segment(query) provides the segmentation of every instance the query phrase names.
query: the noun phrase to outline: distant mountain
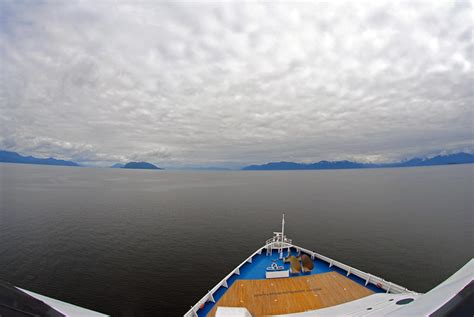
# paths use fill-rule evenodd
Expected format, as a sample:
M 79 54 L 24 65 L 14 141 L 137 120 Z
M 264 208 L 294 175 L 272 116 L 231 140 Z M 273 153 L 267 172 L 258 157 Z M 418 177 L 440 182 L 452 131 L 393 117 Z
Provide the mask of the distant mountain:
M 439 155 L 432 158 L 415 158 L 399 163 L 398 166 L 427 166 L 440 165 L 459 164 L 474 163 L 474 155 L 467 153 L 462 152 L 454 154 L 446 155 Z
M 126 165 L 121 163 L 117 163 L 109 167 L 112 168 L 122 168 Z
M 150 163 L 146 162 L 128 162 L 130 163 L 126 163 L 122 168 L 129 169 L 151 169 L 160 170 L 163 168 L 160 168 Z
M 242 170 L 314 170 L 337 169 L 375 168 L 392 167 L 426 166 L 441 165 L 474 163 L 474 155 L 462 152 L 460 153 L 445 155 L 439 155 L 432 158 L 415 158 L 405 161 L 393 163 L 378 164 L 366 163 L 360 163 L 348 161 L 336 161 L 332 162 L 328 161 L 322 161 L 315 163 L 276 162 L 267 163 L 262 165 L 252 165 L 242 168 Z
M 316 169 L 345 169 L 358 168 L 362 168 L 369 167 L 370 164 L 366 164 L 349 161 L 345 160 L 343 161 L 337 161 L 333 162 L 327 161 L 321 161 L 317 163 L 315 163 L 309 164 L 310 167 Z
M 321 162 L 305 164 L 307 163 L 283 162 L 273 162 L 261 165 L 251 165 L 243 168 L 243 170 L 296 170 L 335 169 L 342 169 L 361 168 L 370 167 L 370 164 L 364 164 L 355 162 L 347 161 L 336 161 L 332 162 L 326 161 L 319 161 Z
M 0 150 L 0 162 L 12 163 L 29 164 L 53 165 L 60 166 L 81 166 L 73 161 L 60 160 L 53 158 L 45 158 L 47 159 L 32 157 L 34 156 L 23 156 L 15 152 L 7 151 Z

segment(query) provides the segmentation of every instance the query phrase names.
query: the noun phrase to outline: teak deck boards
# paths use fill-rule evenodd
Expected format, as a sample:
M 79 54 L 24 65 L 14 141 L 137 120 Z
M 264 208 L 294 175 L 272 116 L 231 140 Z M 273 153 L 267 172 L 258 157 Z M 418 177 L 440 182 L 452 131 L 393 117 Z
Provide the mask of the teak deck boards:
M 340 304 L 361 298 L 373 294 L 373 292 L 359 284 L 340 274 L 335 272 L 326 273 L 304 276 L 277 279 L 255 280 L 238 280 L 228 289 L 224 295 L 215 305 L 208 315 L 214 317 L 216 310 L 218 306 L 233 307 L 246 307 L 253 316 L 259 316 L 294 313 L 323 308 Z

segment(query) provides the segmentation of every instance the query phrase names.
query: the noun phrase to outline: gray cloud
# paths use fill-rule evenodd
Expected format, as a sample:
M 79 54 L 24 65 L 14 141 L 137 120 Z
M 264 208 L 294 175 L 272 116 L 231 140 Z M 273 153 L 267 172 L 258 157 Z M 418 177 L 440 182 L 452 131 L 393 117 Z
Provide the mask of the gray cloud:
M 472 9 L 469 1 L 429 3 L 425 2 L 367 2 L 251 4 L 237 3 L 216 4 L 204 3 L 184 3 L 85 1 L 46 2 L 2 1 L 0 31 L 1 76 L 0 81 L 0 146 L 27 154 L 68 158 L 91 164 L 106 165 L 114 161 L 148 160 L 163 166 L 204 165 L 236 166 L 273 160 L 316 161 L 322 159 L 356 159 L 364 161 L 385 161 L 442 151 L 473 150 L 473 132 Z

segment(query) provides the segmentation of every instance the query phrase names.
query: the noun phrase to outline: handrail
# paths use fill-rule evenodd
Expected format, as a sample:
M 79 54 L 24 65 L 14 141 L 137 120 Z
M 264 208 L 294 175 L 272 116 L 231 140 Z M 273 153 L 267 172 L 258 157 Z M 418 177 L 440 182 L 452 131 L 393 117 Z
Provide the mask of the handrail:
M 284 239 L 283 240 L 278 237 L 275 237 L 268 239 L 265 244 L 266 246 L 273 243 L 278 242 L 284 242 L 292 244 L 290 243 L 292 243 L 292 239 L 291 239 L 284 237 Z
M 401 293 L 408 293 L 419 294 L 417 293 L 397 284 L 386 280 L 382 278 L 365 272 L 340 262 L 307 249 L 294 245 L 292 246 L 296 248 L 315 257 L 344 270 L 350 274 L 357 276 L 362 279 L 369 283 L 379 286 L 388 292 L 396 294 Z
M 197 312 L 201 307 L 201 305 L 205 305 L 208 301 L 213 301 L 213 295 L 219 288 L 223 286 L 228 288 L 227 281 L 234 273 L 240 275 L 240 268 L 249 261 L 257 254 L 261 253 L 265 247 L 260 247 L 262 248 L 257 249 L 253 254 L 246 259 L 231 272 L 227 275 L 218 283 L 204 296 L 193 306 L 191 307 L 189 311 L 184 314 L 185 317 L 197 316 Z

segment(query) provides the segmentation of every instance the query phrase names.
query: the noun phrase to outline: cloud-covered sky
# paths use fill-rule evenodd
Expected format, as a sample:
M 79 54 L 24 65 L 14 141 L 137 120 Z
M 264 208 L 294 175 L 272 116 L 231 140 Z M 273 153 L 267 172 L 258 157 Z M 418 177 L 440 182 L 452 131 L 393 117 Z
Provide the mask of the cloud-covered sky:
M 49 156 L 74 160 L 82 164 L 107 165 L 120 161 L 145 160 L 163 166 L 236 166 L 282 160 L 305 162 L 342 159 L 379 162 L 396 160 L 412 156 L 473 149 L 473 6 L 471 1 L 336 1 L 304 3 L 192 2 L 128 1 L 0 1 L 0 148 L 42 157 Z

